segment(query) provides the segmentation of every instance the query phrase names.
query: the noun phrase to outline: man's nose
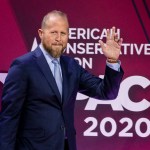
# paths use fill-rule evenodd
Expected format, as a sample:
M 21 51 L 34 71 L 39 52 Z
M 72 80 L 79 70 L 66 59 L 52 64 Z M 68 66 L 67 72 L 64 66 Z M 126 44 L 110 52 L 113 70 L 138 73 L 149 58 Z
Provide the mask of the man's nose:
M 61 34 L 59 32 L 56 37 L 56 41 L 61 41 Z

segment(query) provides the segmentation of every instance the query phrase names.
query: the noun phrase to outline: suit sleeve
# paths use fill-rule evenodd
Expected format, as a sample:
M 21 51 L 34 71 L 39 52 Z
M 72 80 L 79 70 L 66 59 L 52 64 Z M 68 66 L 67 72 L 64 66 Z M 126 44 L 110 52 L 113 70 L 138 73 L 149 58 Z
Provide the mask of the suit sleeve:
M 79 86 L 80 92 L 91 97 L 104 100 L 108 100 L 115 99 L 117 97 L 120 86 L 121 81 L 124 73 L 122 69 L 123 68 L 120 68 L 120 72 L 114 70 L 107 66 L 106 65 L 105 76 L 104 74 L 104 79 L 102 79 L 91 74 L 81 67 L 80 70 L 81 74 L 80 75 L 80 84 Z
M 15 150 L 15 146 L 16 138 L 17 131 L 22 108 L 26 95 L 27 82 L 26 81 L 26 72 L 23 68 L 22 66 L 23 66 L 21 62 L 17 61 L 14 61 L 11 66 L 10 68 L 4 84 L 2 96 L 2 108 L 0 114 L 0 149 L 3 150 Z

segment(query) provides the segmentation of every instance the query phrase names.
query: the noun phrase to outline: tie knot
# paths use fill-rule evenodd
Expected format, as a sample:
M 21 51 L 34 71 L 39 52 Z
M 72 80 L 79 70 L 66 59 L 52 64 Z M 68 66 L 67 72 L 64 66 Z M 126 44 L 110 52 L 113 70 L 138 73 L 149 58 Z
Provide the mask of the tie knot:
M 56 65 L 56 64 L 60 64 L 59 63 L 57 59 L 53 59 L 52 62 L 52 63 Z

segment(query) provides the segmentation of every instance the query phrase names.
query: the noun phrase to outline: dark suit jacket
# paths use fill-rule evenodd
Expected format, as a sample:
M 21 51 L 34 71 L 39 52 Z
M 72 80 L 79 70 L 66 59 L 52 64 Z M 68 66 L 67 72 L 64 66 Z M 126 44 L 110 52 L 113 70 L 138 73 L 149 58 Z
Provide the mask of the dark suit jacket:
M 64 139 L 66 135 L 69 143 L 70 150 L 76 150 L 76 140 L 75 136 L 76 132 L 74 126 L 74 106 L 76 98 L 77 92 L 81 92 L 91 97 L 95 97 L 101 99 L 113 99 L 117 96 L 121 80 L 123 75 L 123 71 L 118 72 L 106 67 L 105 76 L 104 80 L 94 76 L 89 73 L 84 69 L 73 59 L 66 56 L 61 56 L 60 60 L 61 64 L 63 79 L 63 92 L 62 101 L 55 82 L 54 78 L 50 69 L 42 52 L 39 47 L 36 50 L 18 58 L 13 62 L 10 68 L 4 85 L 2 97 L 2 110 L 0 116 L 0 150 L 63 150 L 64 144 Z

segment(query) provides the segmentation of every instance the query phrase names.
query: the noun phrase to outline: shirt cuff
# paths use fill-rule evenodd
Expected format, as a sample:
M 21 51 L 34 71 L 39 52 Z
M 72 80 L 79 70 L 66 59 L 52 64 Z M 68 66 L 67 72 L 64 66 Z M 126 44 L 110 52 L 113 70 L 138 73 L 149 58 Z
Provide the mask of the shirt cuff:
M 107 61 L 106 60 L 106 65 L 112 69 L 116 71 L 120 72 L 121 61 L 119 59 L 117 63 L 110 63 Z

